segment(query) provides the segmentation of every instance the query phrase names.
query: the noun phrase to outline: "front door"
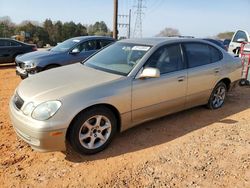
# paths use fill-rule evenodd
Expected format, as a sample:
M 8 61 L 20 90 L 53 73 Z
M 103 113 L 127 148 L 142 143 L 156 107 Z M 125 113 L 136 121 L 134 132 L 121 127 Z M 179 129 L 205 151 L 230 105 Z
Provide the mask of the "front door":
M 164 46 L 158 49 L 149 59 L 146 63 L 144 67 L 152 67 L 160 69 L 160 78 L 140 79 L 135 79 L 132 84 L 132 120 L 134 124 L 149 120 L 158 117 L 181 110 L 185 106 L 187 83 L 187 70 L 186 70 L 182 55 L 181 48 L 179 44 L 171 45 Z
M 73 49 L 76 49 L 76 47 L 79 51 L 79 53 L 75 54 L 69 54 L 71 57 L 71 62 L 73 63 L 80 62 L 84 60 L 88 57 L 92 55 L 92 54 L 96 52 L 97 48 L 97 41 L 95 40 L 88 40 L 90 41 L 86 41 L 80 44 Z

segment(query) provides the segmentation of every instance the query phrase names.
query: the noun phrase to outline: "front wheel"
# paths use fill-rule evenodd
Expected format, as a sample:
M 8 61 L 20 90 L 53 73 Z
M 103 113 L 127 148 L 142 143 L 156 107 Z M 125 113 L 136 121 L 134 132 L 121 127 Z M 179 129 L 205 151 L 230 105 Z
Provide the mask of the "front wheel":
M 227 90 L 227 88 L 224 82 L 221 82 L 217 84 L 212 92 L 207 105 L 209 107 L 207 108 L 213 109 L 217 109 L 223 106 L 226 96 Z
M 117 129 L 117 120 L 115 116 L 112 111 L 105 107 L 99 107 L 97 108 L 92 108 L 86 111 L 81 112 L 75 119 L 69 129 L 68 140 L 73 149 L 82 154 L 93 154 L 101 151 L 106 148 L 111 141 L 115 134 Z

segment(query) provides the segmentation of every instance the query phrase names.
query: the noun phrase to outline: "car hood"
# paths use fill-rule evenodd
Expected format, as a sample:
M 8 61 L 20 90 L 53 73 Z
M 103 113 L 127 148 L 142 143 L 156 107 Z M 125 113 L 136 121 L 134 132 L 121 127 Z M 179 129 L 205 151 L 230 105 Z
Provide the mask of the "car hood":
M 26 61 L 30 61 L 36 59 L 41 59 L 45 57 L 47 57 L 45 58 L 51 57 L 60 53 L 63 53 L 61 52 L 57 52 L 45 50 L 46 51 L 37 51 L 28 53 L 18 56 L 17 56 L 16 60 L 25 62 Z
M 18 87 L 17 91 L 21 98 L 25 101 L 29 101 L 36 100 L 40 101 L 49 100 L 60 100 L 64 96 L 68 96 L 69 94 L 92 88 L 110 82 L 117 80 L 125 77 L 122 76 L 101 71 L 85 66 L 80 63 L 70 65 L 48 70 L 37 74 L 22 81 Z

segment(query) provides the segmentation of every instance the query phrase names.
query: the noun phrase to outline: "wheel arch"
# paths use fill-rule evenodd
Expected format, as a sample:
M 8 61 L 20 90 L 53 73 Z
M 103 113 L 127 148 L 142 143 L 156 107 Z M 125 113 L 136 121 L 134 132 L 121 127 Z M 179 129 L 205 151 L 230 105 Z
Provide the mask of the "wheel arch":
M 216 84 L 216 85 L 221 82 L 225 83 L 226 87 L 227 87 L 227 91 L 231 90 L 230 89 L 231 80 L 227 77 L 220 79 Z
M 71 121 L 67 129 L 66 136 L 67 139 L 68 137 L 68 133 L 69 135 L 70 128 L 74 123 L 75 120 L 79 114 L 88 110 L 92 108 L 103 107 L 107 108 L 112 111 L 117 119 L 117 131 L 119 131 L 120 133 L 121 127 L 121 118 L 120 113 L 117 108 L 110 104 L 105 103 L 101 103 L 99 104 L 95 104 L 88 107 L 84 109 L 83 109 L 77 113 Z

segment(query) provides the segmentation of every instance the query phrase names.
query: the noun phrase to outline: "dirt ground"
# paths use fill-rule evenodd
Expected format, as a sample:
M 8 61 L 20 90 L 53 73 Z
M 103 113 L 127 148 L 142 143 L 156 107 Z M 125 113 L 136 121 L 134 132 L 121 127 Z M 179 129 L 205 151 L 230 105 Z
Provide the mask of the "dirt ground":
M 88 156 L 81 156 L 73 152 L 61 152 L 39 153 L 34 151 L 25 143 L 16 137 L 8 115 L 8 102 L 16 87 L 21 80 L 15 75 L 15 68 L 11 66 L 0 67 L 0 177 L 1 187 L 210 187 L 237 187 L 241 188 L 250 187 L 250 88 L 242 87 L 230 93 L 224 107 L 216 111 L 212 111 L 202 107 L 195 108 L 143 124 L 118 135 L 107 149 L 99 154 Z

